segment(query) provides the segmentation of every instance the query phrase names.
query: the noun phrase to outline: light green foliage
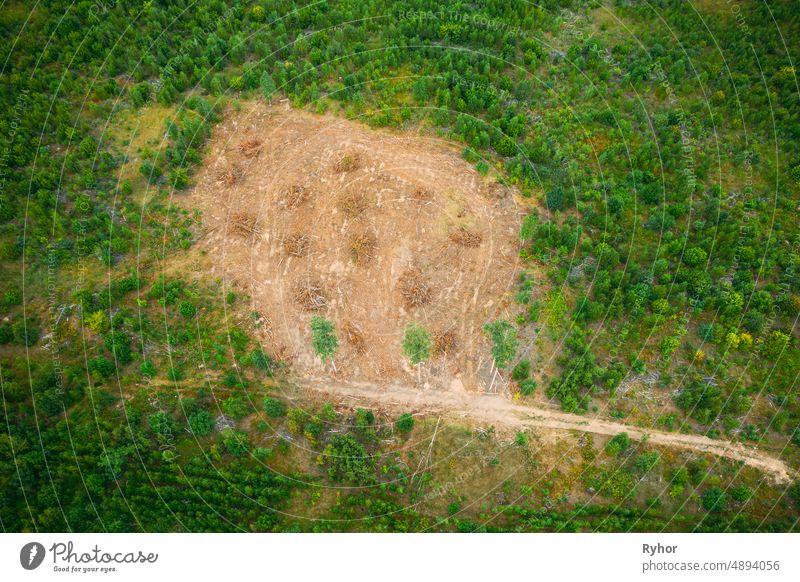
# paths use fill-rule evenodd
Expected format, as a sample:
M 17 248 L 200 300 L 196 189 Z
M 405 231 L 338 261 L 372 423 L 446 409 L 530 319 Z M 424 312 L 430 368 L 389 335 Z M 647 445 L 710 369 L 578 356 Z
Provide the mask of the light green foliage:
M 325 448 L 319 460 L 327 466 L 329 476 L 332 480 L 359 485 L 365 485 L 371 483 L 374 479 L 373 470 L 373 461 L 363 446 L 353 436 L 334 434 Z
M 625 432 L 617 434 L 609 440 L 605 447 L 605 452 L 611 456 L 618 456 L 626 451 L 630 446 L 630 436 Z
M 432 340 L 430 332 L 421 326 L 416 324 L 410 324 L 405 328 L 404 337 L 402 343 L 403 353 L 409 360 L 412 365 L 416 365 L 429 359 L 432 346 Z
M 496 367 L 502 369 L 515 357 L 517 344 L 517 332 L 513 325 L 504 320 L 497 320 L 497 321 L 485 324 L 483 329 L 489 337 L 492 343 L 491 353 Z
M 104 334 L 110 329 L 110 322 L 105 311 L 99 310 L 86 317 L 85 324 L 94 334 Z
M 326 319 L 320 316 L 313 316 L 310 321 L 310 325 L 312 336 L 312 347 L 317 355 L 321 360 L 333 360 L 336 354 L 339 345 L 338 338 L 336 337 L 333 323 Z

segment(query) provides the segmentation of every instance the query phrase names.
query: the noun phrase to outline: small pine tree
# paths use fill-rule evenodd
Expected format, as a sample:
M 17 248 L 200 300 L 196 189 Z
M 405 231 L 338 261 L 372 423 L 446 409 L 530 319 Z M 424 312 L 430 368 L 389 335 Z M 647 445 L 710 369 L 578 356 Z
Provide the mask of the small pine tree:
M 312 346 L 316 354 L 323 362 L 330 359 L 335 373 L 336 369 L 334 359 L 339 343 L 335 333 L 335 329 L 333 323 L 323 317 L 317 316 L 313 316 L 310 322 L 310 326 L 312 335 Z
M 420 373 L 420 364 L 429 359 L 432 346 L 432 341 L 431 334 L 423 327 L 417 324 L 410 324 L 406 327 L 402 344 L 403 353 L 409 360 L 411 364 L 417 366 L 418 370 L 418 381 Z
M 489 336 L 492 342 L 491 354 L 495 368 L 492 375 L 492 381 L 489 390 L 493 389 L 498 369 L 504 368 L 515 356 L 517 348 L 517 332 L 513 325 L 504 320 L 498 320 L 494 322 L 486 324 L 483 329 Z

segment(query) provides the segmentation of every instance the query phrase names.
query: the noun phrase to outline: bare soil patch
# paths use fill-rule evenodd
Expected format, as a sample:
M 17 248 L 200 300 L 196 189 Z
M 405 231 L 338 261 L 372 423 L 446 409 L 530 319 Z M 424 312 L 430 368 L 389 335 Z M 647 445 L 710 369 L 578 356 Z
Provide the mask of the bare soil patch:
M 356 122 L 253 102 L 232 114 L 215 130 L 206 164 L 185 204 L 202 211 L 205 234 L 198 245 L 210 262 L 210 275 L 226 279 L 249 292 L 254 310 L 269 318 L 272 330 L 263 347 L 271 353 L 288 355 L 295 370 L 303 375 L 323 377 L 332 373 L 311 352 L 309 324 L 312 315 L 323 315 L 334 322 L 340 340 L 336 377 L 341 380 L 373 381 L 377 386 L 396 381 L 417 382 L 417 370 L 409 367 L 402 354 L 401 343 L 405 326 L 415 321 L 430 330 L 435 340 L 432 361 L 421 369 L 423 389 L 482 391 L 489 366 L 489 345 L 481 330 L 488 320 L 513 317 L 513 293 L 519 245 L 517 238 L 520 216 L 514 192 L 481 175 L 460 157 L 460 147 L 438 139 L 371 129 Z

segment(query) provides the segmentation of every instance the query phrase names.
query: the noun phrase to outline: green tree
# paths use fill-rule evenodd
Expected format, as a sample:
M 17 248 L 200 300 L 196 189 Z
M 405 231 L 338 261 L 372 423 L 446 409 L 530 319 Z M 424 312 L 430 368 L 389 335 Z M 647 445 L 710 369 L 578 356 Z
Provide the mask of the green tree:
M 222 408 L 225 414 L 236 420 L 239 420 L 245 417 L 249 412 L 249 408 L 244 399 L 240 396 L 231 396 L 223 401 Z
M 332 480 L 363 485 L 369 484 L 374 480 L 373 471 L 373 462 L 362 444 L 357 441 L 353 436 L 334 434 L 325 448 L 320 460 L 327 464 L 329 476 Z
M 323 317 L 315 316 L 311 318 L 310 325 L 312 336 L 312 347 L 317 355 L 323 362 L 330 359 L 334 372 L 336 372 L 336 368 L 334 360 L 339 344 L 338 340 L 335 334 L 335 329 L 333 323 Z
M 38 342 L 40 335 L 39 329 L 35 322 L 31 317 L 26 319 L 20 319 L 13 324 L 12 327 L 13 335 L 15 343 L 29 347 L 34 345 Z
M 264 411 L 269 417 L 276 418 L 284 416 L 286 413 L 286 406 L 279 400 L 268 396 L 264 398 L 262 405 Z
M 188 423 L 190 431 L 196 436 L 204 436 L 210 434 L 214 427 L 214 420 L 211 414 L 207 410 L 199 409 L 188 415 Z
M 720 488 L 715 486 L 708 489 L 702 496 L 701 502 L 703 508 L 710 512 L 720 512 L 724 510 L 726 506 L 726 493 Z
M 395 423 L 395 427 L 396 427 L 398 431 L 404 434 L 409 433 L 413 428 L 415 424 L 415 421 L 413 417 L 410 413 L 403 413 L 398 419 Z
M 488 335 L 492 343 L 491 353 L 493 360 L 493 368 L 492 381 L 489 390 L 493 388 L 499 368 L 500 369 L 504 368 L 515 356 L 517 347 L 517 332 L 513 325 L 505 320 L 499 320 L 486 324 L 483 329 Z
M 260 79 L 260 85 L 262 93 L 267 101 L 270 102 L 272 99 L 276 90 L 276 85 L 274 81 L 268 72 L 264 72 Z
M 421 370 L 421 364 L 429 359 L 432 346 L 432 341 L 431 334 L 423 327 L 417 324 L 412 323 L 405 328 L 404 337 L 402 341 L 403 354 L 407 357 L 412 365 L 417 366 L 418 372 L 418 381 L 420 380 Z
M 618 456 L 630 447 L 630 436 L 625 432 L 617 434 L 609 440 L 605 447 L 605 452 L 611 456 Z

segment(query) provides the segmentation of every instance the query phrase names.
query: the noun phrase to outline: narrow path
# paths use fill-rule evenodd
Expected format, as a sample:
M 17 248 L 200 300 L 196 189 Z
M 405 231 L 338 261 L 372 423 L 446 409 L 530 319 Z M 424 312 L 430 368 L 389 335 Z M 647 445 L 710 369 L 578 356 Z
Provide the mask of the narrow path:
M 440 414 L 454 418 L 467 418 L 501 427 L 514 428 L 535 428 L 573 430 L 611 436 L 626 431 L 632 440 L 646 439 L 654 444 L 703 452 L 738 461 L 765 472 L 777 483 L 790 483 L 795 473 L 784 462 L 752 447 L 748 447 L 741 443 L 712 439 L 704 436 L 673 433 L 652 429 L 643 429 L 621 423 L 582 416 L 549 409 L 528 406 L 515 403 L 501 396 L 460 392 L 420 390 L 406 386 L 392 385 L 377 387 L 373 384 L 356 382 L 332 383 L 328 380 L 308 380 L 303 385 L 305 389 L 311 392 L 337 397 L 353 405 L 377 404 L 403 412 L 411 411 Z

